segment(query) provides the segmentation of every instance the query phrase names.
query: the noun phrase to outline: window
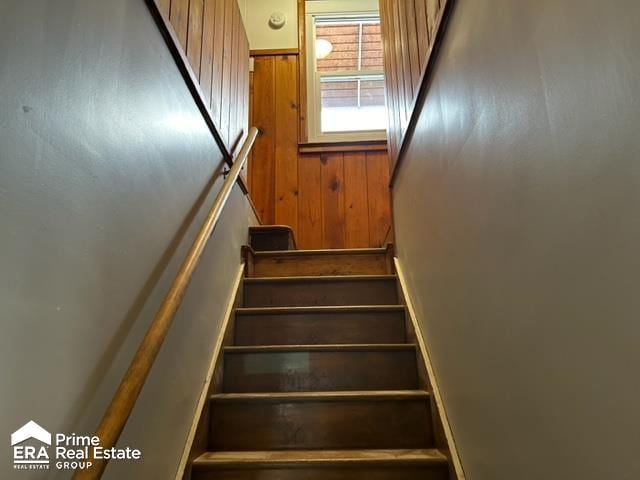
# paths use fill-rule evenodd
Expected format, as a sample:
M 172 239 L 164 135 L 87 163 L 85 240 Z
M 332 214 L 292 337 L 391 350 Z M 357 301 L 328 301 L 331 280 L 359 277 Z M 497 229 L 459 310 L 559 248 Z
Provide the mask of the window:
M 383 69 L 383 55 L 379 16 L 377 12 L 362 13 L 328 13 L 308 14 L 307 19 L 308 45 L 308 83 L 309 141 L 341 141 L 385 138 L 385 131 L 387 123 Z

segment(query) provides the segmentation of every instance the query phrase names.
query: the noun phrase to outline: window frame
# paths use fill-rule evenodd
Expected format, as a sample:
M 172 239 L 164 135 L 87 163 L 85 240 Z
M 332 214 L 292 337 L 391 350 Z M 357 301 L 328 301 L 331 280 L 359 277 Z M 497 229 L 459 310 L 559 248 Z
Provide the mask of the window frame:
M 385 140 L 387 136 L 387 127 L 379 130 L 363 130 L 340 132 L 323 132 L 321 122 L 321 88 L 320 83 L 322 77 L 338 77 L 363 76 L 363 70 L 348 70 L 332 72 L 317 72 L 316 43 L 316 17 L 343 19 L 353 18 L 374 17 L 380 18 L 379 10 L 339 11 L 323 11 L 307 11 L 305 17 L 306 25 L 307 91 L 307 110 L 308 140 L 313 143 L 332 142 L 370 141 Z M 366 71 L 365 75 L 375 75 L 384 78 L 384 70 Z M 386 91 L 385 93 L 385 106 L 386 104 Z

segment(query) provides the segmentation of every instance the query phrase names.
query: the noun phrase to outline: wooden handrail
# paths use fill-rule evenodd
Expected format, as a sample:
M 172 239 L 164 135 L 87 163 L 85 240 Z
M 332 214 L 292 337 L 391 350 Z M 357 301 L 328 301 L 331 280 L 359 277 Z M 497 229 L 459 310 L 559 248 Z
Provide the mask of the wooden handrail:
M 216 226 L 234 185 L 237 181 L 258 133 L 256 128 L 252 126 L 205 220 L 162 303 L 140 345 L 111 402 L 95 434 L 100 440 L 100 446 L 106 449 L 114 447 L 129 417 L 161 347 L 208 241 Z M 91 455 L 92 467 L 76 470 L 73 478 L 78 480 L 99 479 L 102 475 L 107 464 L 105 460 L 96 459 Z

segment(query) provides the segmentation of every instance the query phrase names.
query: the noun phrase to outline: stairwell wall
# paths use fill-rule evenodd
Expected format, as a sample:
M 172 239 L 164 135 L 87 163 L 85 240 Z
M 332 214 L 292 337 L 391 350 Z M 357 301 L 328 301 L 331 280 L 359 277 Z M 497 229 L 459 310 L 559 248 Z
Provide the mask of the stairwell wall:
M 32 418 L 50 432 L 92 434 L 191 242 L 222 183 L 223 156 L 206 125 L 143 0 L 82 1 L 10 0 L 0 5 L 0 392 L 0 433 L 8 442 L 0 458 L 0 478 L 69 478 L 71 472 L 12 471 L 8 435 Z M 236 186 L 119 444 L 142 449 L 142 461 L 110 464 L 104 478 L 173 479 L 191 423 L 240 258 L 240 246 L 246 242 L 247 228 L 256 221 L 245 196 Z
M 639 3 L 631 0 L 609 2 L 536 0 L 457 0 L 424 97 L 418 103 L 420 114 L 414 132 L 410 132 L 393 189 L 394 218 L 398 253 L 428 346 L 466 474 L 471 480 L 620 479 L 640 478 L 640 462 L 637 451 L 640 428 L 639 340 L 640 221 L 640 138 L 636 132 L 640 119 Z

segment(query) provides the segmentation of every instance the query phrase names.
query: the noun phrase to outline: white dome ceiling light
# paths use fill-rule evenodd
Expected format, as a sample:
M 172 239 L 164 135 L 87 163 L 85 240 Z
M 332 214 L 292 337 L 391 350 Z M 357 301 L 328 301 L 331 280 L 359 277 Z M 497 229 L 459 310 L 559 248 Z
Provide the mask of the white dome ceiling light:
M 333 50 L 333 46 L 331 42 L 325 39 L 316 39 L 316 59 L 323 59 L 327 57 Z

